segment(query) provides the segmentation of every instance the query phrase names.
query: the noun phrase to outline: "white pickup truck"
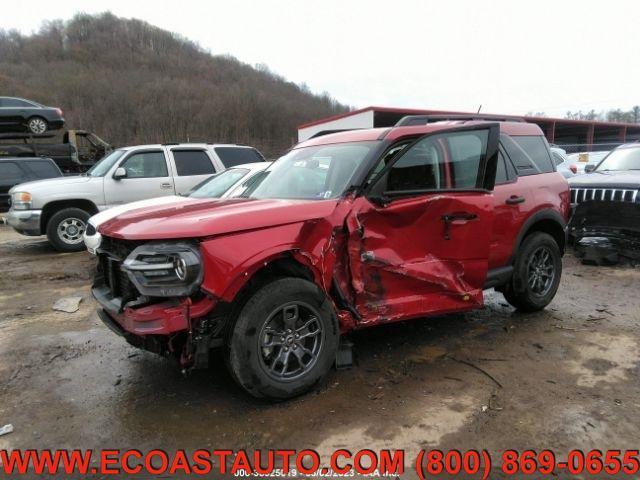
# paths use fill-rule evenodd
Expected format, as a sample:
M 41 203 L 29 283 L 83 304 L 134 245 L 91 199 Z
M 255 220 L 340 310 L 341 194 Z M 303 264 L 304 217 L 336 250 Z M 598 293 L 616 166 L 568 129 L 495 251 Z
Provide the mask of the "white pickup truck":
M 83 235 L 89 217 L 113 206 L 150 198 L 187 193 L 190 189 L 211 175 L 233 166 L 265 160 L 254 147 L 224 144 L 164 144 L 135 146 L 114 150 L 83 175 L 30 182 L 17 185 L 10 190 L 11 207 L 7 215 L 7 223 L 21 234 L 33 236 L 46 234 L 50 242 L 57 250 L 65 252 L 78 251 L 84 248 Z

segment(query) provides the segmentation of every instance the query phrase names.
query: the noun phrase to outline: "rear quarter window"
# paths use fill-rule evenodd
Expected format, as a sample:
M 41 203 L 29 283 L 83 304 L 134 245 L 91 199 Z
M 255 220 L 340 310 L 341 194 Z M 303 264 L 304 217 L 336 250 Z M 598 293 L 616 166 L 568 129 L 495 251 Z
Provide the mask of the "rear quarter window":
M 502 146 L 498 152 L 498 165 L 496 169 L 496 185 L 499 185 L 503 183 L 508 183 L 516 178 L 516 172 L 511 161 L 504 155 Z
M 264 161 L 264 159 L 258 151 L 252 148 L 228 147 L 216 147 L 215 151 L 225 167 L 228 168 L 244 164 Z
M 548 173 L 554 171 L 554 167 L 545 139 L 541 136 L 513 136 L 512 138 L 525 152 L 537 166 L 541 173 Z
M 519 144 L 515 142 L 513 138 L 505 134 L 501 134 L 500 139 L 502 146 L 516 169 L 518 176 L 524 176 L 538 174 L 542 172 L 535 162 L 531 158 Z
M 173 150 L 172 152 L 178 176 L 192 176 L 199 175 L 214 174 L 215 170 L 209 157 L 205 151 L 201 150 Z

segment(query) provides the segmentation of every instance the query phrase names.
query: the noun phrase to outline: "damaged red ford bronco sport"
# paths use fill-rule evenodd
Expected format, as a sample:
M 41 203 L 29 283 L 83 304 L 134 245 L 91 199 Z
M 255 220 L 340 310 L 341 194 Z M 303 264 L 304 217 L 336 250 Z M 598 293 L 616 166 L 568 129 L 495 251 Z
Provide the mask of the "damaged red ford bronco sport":
M 492 287 L 502 292 L 509 303 L 525 312 L 544 308 L 554 297 L 560 280 L 569 205 L 568 182 L 556 171 L 540 127 L 529 123 L 462 120 L 433 122 L 426 119 L 423 124 L 333 133 L 302 142 L 272 165 L 263 181 L 248 189 L 243 198 L 170 204 L 129 211 L 99 226 L 102 242 L 98 249 L 99 266 L 93 289 L 103 322 L 133 345 L 179 359 L 184 369 L 208 366 L 211 348 L 224 348 L 227 366 L 234 379 L 253 396 L 284 399 L 307 391 L 327 374 L 336 358 L 340 336 L 352 330 L 402 320 L 483 307 L 483 290 Z

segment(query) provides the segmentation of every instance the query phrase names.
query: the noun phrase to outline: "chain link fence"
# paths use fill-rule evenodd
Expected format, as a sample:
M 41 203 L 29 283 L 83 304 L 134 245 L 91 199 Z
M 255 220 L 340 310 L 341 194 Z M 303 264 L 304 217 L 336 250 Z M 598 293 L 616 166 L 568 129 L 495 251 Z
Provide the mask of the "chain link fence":
M 588 144 L 584 143 L 576 144 L 553 144 L 552 146 L 558 147 L 564 149 L 567 154 L 579 153 L 588 152 L 593 152 L 610 151 L 623 144 L 622 142 L 616 142 L 614 143 L 609 142 L 605 143 L 594 143 Z

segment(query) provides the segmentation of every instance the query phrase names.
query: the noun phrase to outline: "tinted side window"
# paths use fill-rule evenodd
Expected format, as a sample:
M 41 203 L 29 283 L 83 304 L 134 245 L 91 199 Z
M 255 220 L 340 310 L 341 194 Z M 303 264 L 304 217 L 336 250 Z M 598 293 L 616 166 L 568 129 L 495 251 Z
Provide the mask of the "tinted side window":
M 12 162 L 0 162 L 0 184 L 7 186 L 12 186 L 22 182 L 26 179 L 21 169 L 16 163 Z
M 153 152 L 147 152 L 135 153 L 133 154 L 125 160 L 124 165 L 120 165 L 127 171 L 127 178 L 139 178 L 162 177 L 168 177 L 168 172 L 164 153 L 159 151 L 157 152 Z
M 58 177 L 61 175 L 58 169 L 55 165 L 50 162 L 37 160 L 38 161 L 32 161 L 26 162 L 27 165 L 36 178 L 41 179 L 51 178 Z
M 501 143 L 514 165 L 517 171 L 518 176 L 526 176 L 541 173 L 541 171 L 529 156 L 510 136 L 502 134 L 500 136 Z
M 542 136 L 512 136 L 513 140 L 527 153 L 542 173 L 554 172 L 554 167 L 552 163 L 546 143 Z
M 389 192 L 421 190 L 456 189 L 470 189 L 477 188 L 480 162 L 485 154 L 488 137 L 488 131 L 474 131 L 435 135 L 419 140 L 408 149 L 391 168 L 380 182 L 386 182 L 386 186 L 383 190 Z
M 33 105 L 28 102 L 22 100 L 7 98 L 6 98 L 2 100 L 2 106 L 4 107 L 25 108 L 30 107 L 34 107 L 34 105 Z
M 215 151 L 225 167 L 228 168 L 243 164 L 265 161 L 259 152 L 252 148 L 226 147 L 216 147 Z
M 214 174 L 215 170 L 211 161 L 207 153 L 201 150 L 172 150 L 178 176 L 186 176 L 199 175 Z

